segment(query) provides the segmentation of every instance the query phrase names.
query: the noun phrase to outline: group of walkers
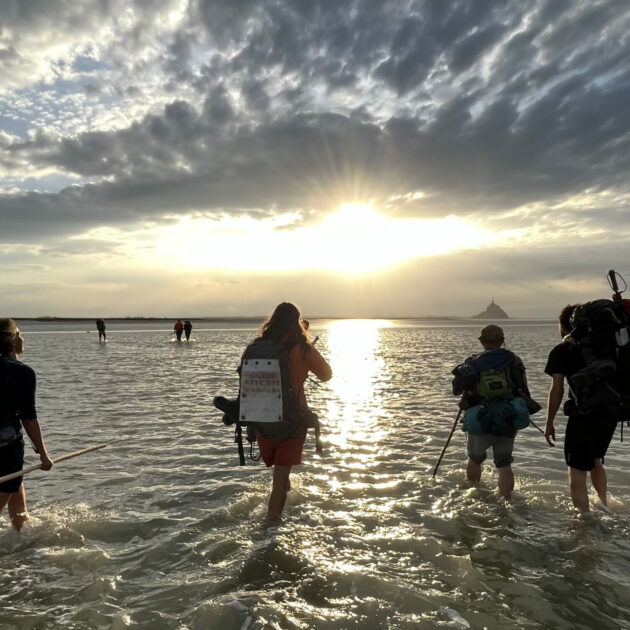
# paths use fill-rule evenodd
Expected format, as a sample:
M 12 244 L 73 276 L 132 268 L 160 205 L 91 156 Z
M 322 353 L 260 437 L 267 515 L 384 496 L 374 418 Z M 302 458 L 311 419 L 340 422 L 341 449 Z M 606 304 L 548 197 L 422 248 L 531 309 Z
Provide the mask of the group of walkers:
M 177 341 L 182 341 L 182 334 L 184 334 L 187 343 L 190 339 L 192 328 L 192 323 L 188 320 L 183 321 L 178 318 L 173 328 Z M 95 322 L 99 337 L 99 343 L 107 341 L 106 328 L 105 320 L 99 318 Z
M 323 382 L 332 378 L 332 370 L 309 336 L 308 323 L 293 303 L 283 302 L 263 324 L 256 340 L 245 349 L 238 373 L 242 374 L 239 400 L 229 401 L 221 397 L 215 399 L 215 405 L 230 414 L 239 431 L 248 421 L 252 440 L 257 440 L 263 462 L 274 469 L 268 508 L 268 519 L 277 520 L 281 518 L 290 484 L 291 467 L 300 464 L 308 427 L 319 426 L 312 423 L 315 416 L 307 407 L 304 384 L 310 372 Z M 482 329 L 479 339 L 484 351 L 470 357 L 453 370 L 453 394 L 461 396 L 459 413 L 464 412 L 462 428 L 467 432 L 468 461 L 465 474 L 472 483 L 481 480 L 482 465 L 492 447 L 500 494 L 509 501 L 515 488 L 512 469 L 514 440 L 518 430 L 530 425 L 530 414 L 542 409 L 530 396 L 522 360 L 506 348 L 503 328 L 492 324 Z M 564 448 L 573 505 L 582 512 L 589 511 L 587 476 L 589 475 L 602 505 L 607 506 L 607 480 L 603 462 L 618 420 L 629 418 L 610 411 L 611 405 L 594 404 L 586 395 L 578 394 L 579 379 L 575 378 L 591 367 L 580 345 L 571 336 L 577 305 L 567 306 L 559 315 L 562 342 L 551 350 L 545 371 L 551 377 L 544 437 L 554 447 L 555 433 L 554 421 L 564 396 L 565 379 L 573 383 L 564 410 L 568 417 Z M 53 463 L 46 450 L 35 410 L 35 375 L 32 369 L 17 360 L 25 344 L 13 319 L 0 319 L 0 477 L 23 469 L 24 444 L 21 427 L 26 431 L 40 457 L 42 469 L 49 470 Z M 15 529 L 21 528 L 27 513 L 22 477 L 0 484 L 0 511 L 8 504 L 10 517 Z M 183 331 L 189 339 L 191 326 L 189 321 L 174 324 L 179 340 Z M 270 417 L 256 417 L 256 396 L 260 396 L 262 413 Z M 254 400 L 245 400 L 245 394 L 254 393 Z M 228 406 L 223 407 L 216 404 L 219 398 Z M 611 360 L 598 357 L 600 364 Z M 627 408 L 617 405 L 627 415 Z
M 564 453 L 573 505 L 582 513 L 590 512 L 587 479 L 589 475 L 599 500 L 598 508 L 607 509 L 607 475 L 604 466 L 604 459 L 618 423 L 630 420 L 630 362 L 627 348 L 622 353 L 608 341 L 608 334 L 599 333 L 597 316 L 593 316 L 593 310 L 612 311 L 607 300 L 601 300 L 585 305 L 567 305 L 559 314 L 559 330 L 563 340 L 550 351 L 544 372 L 552 378 L 548 396 L 544 436 L 550 446 L 555 446 L 555 419 L 564 398 L 565 382 L 569 382 L 569 394 L 563 410 L 567 418 L 564 445 Z M 504 348 L 504 332 L 498 325 L 488 325 L 482 329 L 479 339 L 484 349 L 481 354 L 472 356 L 453 370 L 453 393 L 461 396 L 460 409 L 465 411 L 462 428 L 467 432 L 467 479 L 474 482 L 480 481 L 482 464 L 486 460 L 488 448 L 492 447 L 494 464 L 498 470 L 499 493 L 506 499 L 510 500 L 514 487 L 514 478 L 512 469 L 514 441 L 517 431 L 530 425 L 529 414 L 540 410 L 540 405 L 531 399 L 527 384 L 524 365 L 519 357 Z M 591 309 L 588 327 L 588 343 L 580 343 L 585 337 L 576 334 L 576 313 L 582 313 L 585 307 Z M 613 312 L 605 316 L 613 321 L 618 319 Z M 611 333 L 614 329 L 609 325 L 606 333 Z
M 181 343 L 183 333 L 187 342 L 189 342 L 192 329 L 192 323 L 188 320 L 183 321 L 179 318 L 175 323 L 173 329 L 176 336 L 176 340 Z

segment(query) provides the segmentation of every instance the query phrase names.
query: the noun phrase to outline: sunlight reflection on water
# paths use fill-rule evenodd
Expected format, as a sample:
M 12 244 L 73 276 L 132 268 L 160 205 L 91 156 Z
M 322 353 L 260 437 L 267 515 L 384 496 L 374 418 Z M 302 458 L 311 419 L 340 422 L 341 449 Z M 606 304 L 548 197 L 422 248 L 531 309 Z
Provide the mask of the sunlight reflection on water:
M 374 391 L 376 385 L 385 375 L 387 367 L 383 358 L 381 346 L 382 342 L 381 330 L 391 324 L 384 320 L 342 320 L 332 322 L 328 330 L 329 361 L 334 367 L 334 376 L 330 383 L 331 395 L 326 402 L 326 417 L 336 418 L 337 432 L 331 436 L 331 442 L 342 450 L 346 449 L 349 441 L 368 444 L 376 448 L 387 432 L 379 425 L 379 418 L 382 406 L 378 396 Z
M 68 330 L 28 336 L 25 360 L 38 372 L 39 410 L 49 447 L 56 455 L 124 435 L 134 438 L 27 479 L 33 522 L 20 536 L 0 530 L 0 627 L 201 629 L 242 630 L 284 629 L 369 630 L 455 628 L 551 628 L 564 630 L 627 627 L 627 558 L 630 553 L 630 508 L 626 507 L 630 477 L 626 442 L 613 441 L 608 458 L 613 514 L 580 521 L 571 513 L 561 447 L 549 450 L 538 432 L 528 429 L 517 436 L 515 471 L 520 497 L 507 506 L 496 494 L 496 471 L 488 464 L 478 488 L 465 482 L 465 436 L 457 430 L 435 481 L 430 474 L 452 424 L 457 404 L 450 391 L 450 367 L 478 348 L 478 323 L 452 325 L 361 320 L 310 321 L 321 352 L 331 363 L 335 377 L 325 384 L 306 383 L 307 397 L 322 419 L 323 456 L 315 453 L 312 435 L 306 441 L 303 465 L 293 477 L 285 521 L 276 528 L 261 529 L 271 474 L 260 463 L 239 467 L 232 434 L 210 406 L 215 393 L 234 395 L 238 385 L 235 367 L 255 328 L 195 328 L 195 345 L 169 343 L 169 331 L 146 330 L 146 325 L 108 328 L 109 343 L 103 348 L 86 331 Z M 505 325 L 509 346 L 524 359 L 533 396 L 544 403 L 549 379 L 543 372 L 546 353 L 558 339 L 556 325 L 509 323 Z

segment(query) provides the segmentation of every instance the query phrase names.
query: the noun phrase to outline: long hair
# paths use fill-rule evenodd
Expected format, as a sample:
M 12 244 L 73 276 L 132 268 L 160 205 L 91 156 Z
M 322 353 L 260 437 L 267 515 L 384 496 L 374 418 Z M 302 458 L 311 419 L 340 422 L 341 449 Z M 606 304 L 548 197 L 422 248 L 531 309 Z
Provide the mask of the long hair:
M 0 355 L 5 357 L 10 355 L 14 348 L 15 336 L 18 329 L 13 319 L 7 318 L 0 318 Z
M 256 340 L 270 340 L 290 346 L 299 343 L 303 352 L 306 352 L 310 346 L 310 342 L 308 333 L 302 321 L 300 312 L 297 306 L 288 302 L 283 302 L 277 306 L 272 315 L 264 322 L 259 331 L 259 336 Z

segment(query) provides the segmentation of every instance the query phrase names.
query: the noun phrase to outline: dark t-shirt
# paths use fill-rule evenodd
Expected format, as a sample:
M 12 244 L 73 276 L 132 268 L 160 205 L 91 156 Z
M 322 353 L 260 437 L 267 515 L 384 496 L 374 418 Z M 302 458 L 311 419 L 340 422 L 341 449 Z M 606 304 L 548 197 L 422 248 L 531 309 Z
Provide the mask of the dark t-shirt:
M 581 369 L 586 365 L 581 349 L 573 343 L 564 341 L 552 349 L 548 357 L 547 363 L 544 372 L 550 376 L 554 374 L 561 374 L 566 377 L 570 377 Z
M 586 366 L 585 360 L 581 349 L 573 343 L 568 341 L 564 341 L 552 349 L 548 357 L 544 372 L 550 376 L 554 374 L 561 374 L 565 377 L 571 376 Z M 573 392 L 569 388 L 569 398 L 574 399 Z
M 35 404 L 36 380 L 35 372 L 28 366 L 15 359 L 1 357 L 8 371 L 9 380 L 3 387 L 7 387 L 9 396 L 3 397 L 3 405 L 2 411 L 10 420 L 17 430 L 20 428 L 20 420 L 26 420 L 35 419 L 37 415 Z

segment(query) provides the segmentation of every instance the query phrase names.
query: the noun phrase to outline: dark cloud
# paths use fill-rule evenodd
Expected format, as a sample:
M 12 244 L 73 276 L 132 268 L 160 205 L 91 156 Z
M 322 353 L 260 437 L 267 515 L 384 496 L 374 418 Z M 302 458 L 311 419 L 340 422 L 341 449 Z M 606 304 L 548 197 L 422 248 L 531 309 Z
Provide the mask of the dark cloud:
M 588 189 L 625 193 L 630 162 L 630 111 L 625 105 L 630 97 L 629 38 L 614 37 L 630 25 L 630 8 L 621 1 L 579 2 L 520 0 L 499 4 L 487 1 L 408 0 L 400 2 L 305 0 L 284 3 L 277 0 L 199 0 L 189 4 L 190 21 L 162 41 L 161 66 L 171 80 L 170 91 L 182 85 L 195 92 L 140 117 L 126 127 L 62 137 L 41 130 L 26 140 L 2 139 L 3 155 L 0 164 L 11 175 L 28 163 L 34 169 L 53 170 L 89 181 L 54 194 L 27 193 L 0 197 L 3 239 L 22 238 L 42 231 L 71 232 L 93 226 L 156 219 L 165 214 L 251 212 L 261 216 L 286 210 L 325 212 L 346 201 L 375 200 L 394 214 L 429 216 L 499 212 L 531 203 L 552 203 Z M 74 2 L 9 2 L 8 27 L 36 30 L 51 21 L 60 32 L 80 23 L 82 29 L 120 9 L 116 1 L 94 3 L 92 16 Z M 151 25 L 153 3 L 136 1 L 132 9 Z M 143 40 L 143 33 L 124 32 L 124 52 Z M 625 215 L 605 206 L 603 222 L 615 226 Z M 431 202 L 394 200 L 421 190 Z M 135 61 L 137 71 L 145 77 L 149 61 L 143 57 Z M 88 81 L 86 89 L 97 99 L 100 91 Z M 161 1 L 156 10 L 166 10 L 169 2 Z

